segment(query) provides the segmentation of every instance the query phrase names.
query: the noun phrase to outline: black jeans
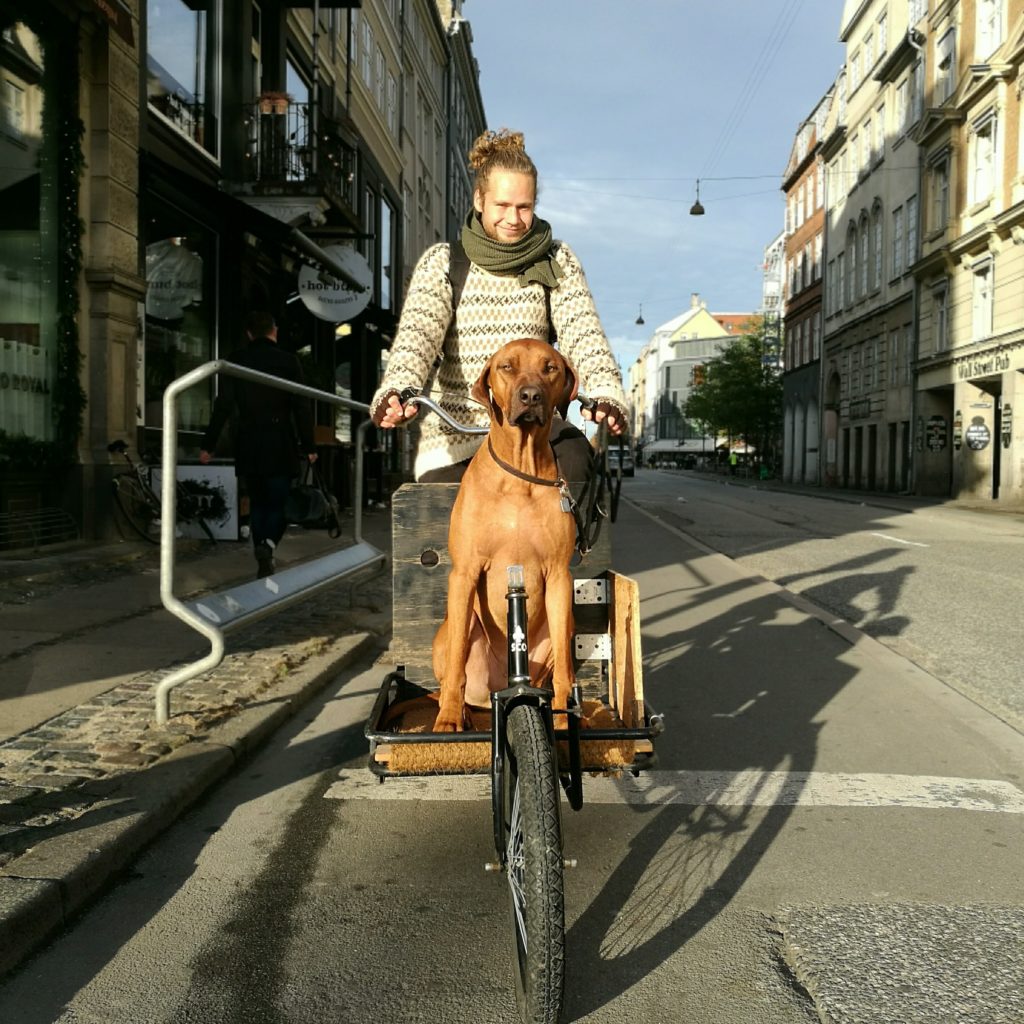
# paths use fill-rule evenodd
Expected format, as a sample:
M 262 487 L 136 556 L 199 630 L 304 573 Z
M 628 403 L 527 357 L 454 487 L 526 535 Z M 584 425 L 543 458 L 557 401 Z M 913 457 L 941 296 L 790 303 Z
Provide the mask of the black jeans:
M 250 521 L 251 537 L 255 547 L 268 540 L 276 546 L 280 541 L 286 529 L 286 504 L 292 480 L 289 475 L 274 476 L 248 475 L 246 479 L 250 503 Z

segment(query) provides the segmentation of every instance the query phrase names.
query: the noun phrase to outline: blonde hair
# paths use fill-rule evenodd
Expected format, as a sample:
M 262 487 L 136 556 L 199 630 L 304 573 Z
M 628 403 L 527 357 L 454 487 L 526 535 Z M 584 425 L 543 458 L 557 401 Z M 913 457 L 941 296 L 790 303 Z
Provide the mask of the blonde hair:
M 489 176 L 494 170 L 526 174 L 533 179 L 535 193 L 537 189 L 537 170 L 532 160 L 526 152 L 523 133 L 503 128 L 498 131 L 486 131 L 475 140 L 468 154 L 469 167 L 475 172 L 474 181 L 474 189 L 482 195 L 486 195 Z

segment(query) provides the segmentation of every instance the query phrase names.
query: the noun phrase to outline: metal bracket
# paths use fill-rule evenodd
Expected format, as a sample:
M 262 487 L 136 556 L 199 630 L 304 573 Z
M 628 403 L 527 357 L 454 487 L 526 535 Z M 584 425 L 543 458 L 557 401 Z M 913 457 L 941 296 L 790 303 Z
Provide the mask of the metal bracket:
M 578 660 L 611 660 L 611 636 L 607 633 L 601 634 L 577 634 L 574 639 L 575 643 L 575 653 Z
M 594 579 L 578 579 L 574 581 L 574 603 L 578 605 L 597 605 L 609 603 L 608 591 L 608 581 L 600 578 Z

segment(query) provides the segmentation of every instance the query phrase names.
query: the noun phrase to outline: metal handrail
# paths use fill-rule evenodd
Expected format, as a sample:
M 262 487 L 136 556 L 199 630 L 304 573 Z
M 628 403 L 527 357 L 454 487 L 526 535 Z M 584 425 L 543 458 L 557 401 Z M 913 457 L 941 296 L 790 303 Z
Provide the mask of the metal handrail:
M 161 521 L 160 598 L 167 610 L 208 639 L 211 645 L 210 653 L 200 660 L 176 670 L 163 679 L 156 687 L 156 721 L 163 725 L 169 718 L 170 690 L 216 666 L 223 660 L 225 652 L 224 631 L 201 616 L 175 596 L 173 591 L 176 538 L 177 468 L 177 398 L 183 392 L 212 376 L 221 373 L 262 384 L 319 401 L 365 413 L 369 413 L 369 405 L 221 360 L 213 360 L 198 367 L 172 382 L 164 391 L 161 485 Z M 354 537 L 355 545 L 362 545 L 363 441 L 371 421 L 368 417 L 357 429 L 355 449 Z M 285 596 L 275 603 L 284 604 Z M 384 554 L 376 552 L 381 560 Z

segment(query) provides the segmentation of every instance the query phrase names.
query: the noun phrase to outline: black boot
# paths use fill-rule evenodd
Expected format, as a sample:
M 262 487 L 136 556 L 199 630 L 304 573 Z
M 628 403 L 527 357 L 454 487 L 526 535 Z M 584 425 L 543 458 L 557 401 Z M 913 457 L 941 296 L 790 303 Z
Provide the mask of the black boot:
M 276 571 L 276 567 L 274 559 L 274 543 L 268 540 L 256 544 L 254 548 L 258 566 L 257 579 L 265 578 L 271 575 Z

